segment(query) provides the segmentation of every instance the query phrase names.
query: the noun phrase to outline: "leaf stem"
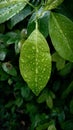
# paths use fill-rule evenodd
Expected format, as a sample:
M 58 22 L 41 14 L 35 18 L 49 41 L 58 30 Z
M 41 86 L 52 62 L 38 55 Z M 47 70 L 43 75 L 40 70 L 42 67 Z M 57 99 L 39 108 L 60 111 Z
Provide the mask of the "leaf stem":
M 36 10 L 36 7 L 33 5 L 28 1 L 26 3 Z
M 36 29 L 38 29 L 38 23 L 36 18 Z

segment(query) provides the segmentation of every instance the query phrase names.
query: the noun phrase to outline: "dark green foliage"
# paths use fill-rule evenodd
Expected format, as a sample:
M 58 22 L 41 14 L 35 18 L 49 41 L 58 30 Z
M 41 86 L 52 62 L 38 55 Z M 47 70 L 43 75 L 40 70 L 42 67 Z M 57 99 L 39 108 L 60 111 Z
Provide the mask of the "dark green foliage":
M 22 78 L 20 74 L 19 67 L 19 61 L 20 49 L 22 45 L 23 42 L 33 30 L 35 26 L 35 22 L 34 13 L 35 13 L 34 9 L 27 4 L 27 7 L 26 7 L 8 21 L 4 22 L 5 23 L 0 24 L 0 130 L 73 130 L 73 62 L 67 61 L 58 55 L 58 54 L 52 45 L 52 43 L 50 39 L 48 28 L 49 18 L 50 12 L 48 11 L 41 17 L 38 19 L 39 29 L 44 36 L 45 36 L 50 47 L 52 58 L 52 70 L 50 79 L 46 86 L 37 98 L 28 87 L 26 83 Z M 73 0 L 64 0 L 64 2 L 58 7 L 52 11 L 60 14 L 61 13 L 66 16 L 72 20 L 73 20 Z M 44 0 L 30 0 L 30 3 L 36 6 L 40 9 L 44 2 Z M 47 18 L 48 22 L 46 20 Z

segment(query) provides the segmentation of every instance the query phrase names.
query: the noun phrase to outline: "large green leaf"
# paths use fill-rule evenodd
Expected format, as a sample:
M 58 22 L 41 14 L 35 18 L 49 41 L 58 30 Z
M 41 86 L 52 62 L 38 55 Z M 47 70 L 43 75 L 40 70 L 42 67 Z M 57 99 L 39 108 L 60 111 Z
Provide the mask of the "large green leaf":
M 72 62 L 73 62 L 73 22 L 65 16 L 57 13 L 51 13 L 50 18 L 49 27 L 49 31 L 52 42 L 53 45 L 56 50 L 61 57 Z
M 46 10 L 50 10 L 55 8 L 61 4 L 64 0 L 47 0 L 45 8 Z
M 22 46 L 20 56 L 20 61 L 19 63 L 20 67 L 20 71 L 23 78 L 27 83 L 29 87 L 36 95 L 38 95 L 42 89 L 46 86 L 47 83 L 49 78 L 50 78 L 51 68 L 51 57 L 49 48 L 47 43 L 45 39 L 42 34 L 37 30 L 39 29 L 35 29 L 32 33 L 24 43 Z
M 4 22 L 12 17 L 25 7 L 27 3 L 29 0 L 25 1 L 27 0 L 19 0 L 21 1 L 17 0 L 13 0 L 9 1 L 11 0 L 8 1 L 4 0 L 0 2 L 0 24 Z

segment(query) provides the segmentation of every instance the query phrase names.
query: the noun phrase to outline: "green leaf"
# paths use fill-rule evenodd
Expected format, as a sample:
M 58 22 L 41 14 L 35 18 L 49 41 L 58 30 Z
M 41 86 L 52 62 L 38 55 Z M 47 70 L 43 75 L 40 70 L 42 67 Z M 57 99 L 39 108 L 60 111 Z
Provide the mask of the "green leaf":
M 26 0 L 0 0 L 0 8 L 6 7 L 13 4 L 17 4 L 16 3 L 25 1 L 26 3 Z
M 20 97 L 15 100 L 15 106 L 16 104 L 19 108 L 23 103 L 23 98 Z
M 62 76 L 66 76 L 72 71 L 73 67 L 73 63 L 72 62 L 68 62 L 70 63 L 65 64 L 64 68 L 59 71 L 59 74 Z
M 53 92 L 54 91 L 49 91 L 49 94 L 53 100 L 54 98 L 55 100 L 56 96 Z
M 8 79 L 9 75 L 3 71 L 1 64 L 0 65 L 0 81 L 4 81 Z
M 53 107 L 53 100 L 51 96 L 49 95 L 51 94 L 49 94 L 46 100 L 47 107 L 48 106 L 51 110 Z
M 8 23 L 8 27 L 11 29 L 18 23 L 24 19 L 30 14 L 31 14 L 31 8 L 27 6 L 27 7 L 22 10 L 17 14 L 15 15 L 10 19 Z
M 13 65 L 8 62 L 6 62 L 2 64 L 2 67 L 4 71 L 8 74 L 12 75 L 13 76 L 17 76 L 17 72 L 15 68 L 14 69 Z
M 61 57 L 65 59 L 65 60 L 69 60 L 69 61 L 73 62 L 73 22 L 65 16 L 57 13 L 51 13 L 50 18 L 49 27 L 49 31 L 52 42 L 53 45 L 55 49 Z
M 30 89 L 26 86 L 22 87 L 21 88 L 21 94 L 23 98 L 28 99 L 30 94 Z
M 37 100 L 38 103 L 42 103 L 45 102 L 48 95 L 48 93 L 47 89 L 44 89 L 40 95 L 39 96 Z
M 21 38 L 20 33 L 21 32 L 9 32 L 5 34 L 0 34 L 0 41 L 4 43 L 6 47 L 7 46 L 8 46 L 15 43 L 19 42 L 20 38 Z
M 54 124 L 50 124 L 52 125 L 49 125 L 48 130 L 57 130 Z
M 48 128 L 49 124 L 50 123 L 45 123 L 36 127 L 36 130 L 44 130 Z
M 37 96 L 46 85 L 50 77 L 51 69 L 51 57 L 49 48 L 47 43 L 45 39 L 42 34 L 37 30 L 39 29 L 35 29 L 32 33 L 24 43 L 22 46 L 21 50 L 19 63 L 20 69 L 21 74 L 23 78 L 27 83 L 29 87 Z
M 7 51 L 4 45 L 2 44 L 0 44 L 0 59 L 2 62 L 5 58 L 7 53 Z
M 65 112 L 63 111 L 59 111 L 58 115 L 58 119 L 60 123 L 64 122 L 65 120 Z
M 17 0 L 13 1 L 15 0 L 9 1 L 11 0 L 7 1 L 6 0 L 1 2 L 0 3 L 0 24 L 8 20 L 16 14 L 20 12 L 18 11 L 21 11 L 26 5 L 28 1 L 26 3 L 26 0 L 20 0 L 22 1 Z
M 52 61 L 55 62 L 56 62 L 56 66 L 57 70 L 60 70 L 64 68 L 65 64 L 65 60 L 61 57 L 60 58 L 60 54 L 59 56 L 57 52 L 56 52 L 52 54 Z
M 55 8 L 61 4 L 64 0 L 47 0 L 45 7 L 46 10 L 50 10 Z

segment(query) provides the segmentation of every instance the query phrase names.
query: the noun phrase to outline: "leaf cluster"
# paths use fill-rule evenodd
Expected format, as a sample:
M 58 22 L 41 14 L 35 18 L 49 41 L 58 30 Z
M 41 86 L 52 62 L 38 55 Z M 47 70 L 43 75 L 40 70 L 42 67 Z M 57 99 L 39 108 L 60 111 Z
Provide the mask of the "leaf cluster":
M 73 128 L 73 63 L 71 59 L 72 58 L 71 56 L 69 61 L 64 57 L 59 54 L 54 47 L 52 43 L 48 29 L 48 24 L 50 16 L 50 12 L 46 11 L 39 17 L 38 22 L 40 32 L 43 34 L 47 41 L 49 45 L 52 58 L 52 70 L 50 79 L 46 86 L 40 94 L 36 97 L 28 87 L 27 83 L 22 79 L 19 68 L 19 56 L 22 44 L 35 28 L 35 15 L 36 13 L 33 8 L 29 6 L 29 4 L 27 4 L 27 6 L 22 9 L 17 14 L 15 10 L 15 14 L 13 17 L 8 16 L 10 17 L 5 19 L 9 20 L 0 24 L 0 130 L 25 130 L 72 130 Z M 60 14 L 67 18 L 72 22 L 73 18 L 73 1 L 71 0 L 64 0 L 64 2 L 57 7 L 52 10 L 53 16 L 52 18 L 56 18 L 54 14 Z M 39 8 L 38 13 L 39 14 L 43 9 L 43 4 L 46 3 L 44 0 L 38 1 L 40 0 L 31 0 L 30 3 Z M 68 56 L 68 60 L 69 58 L 69 52 L 67 52 L 66 56 Z M 1 7 L 0 9 L 0 13 L 2 11 Z M 65 29 L 69 31 L 69 28 Z M 1 18 L 1 13 L 0 16 Z M 54 32 L 54 27 L 53 30 Z

